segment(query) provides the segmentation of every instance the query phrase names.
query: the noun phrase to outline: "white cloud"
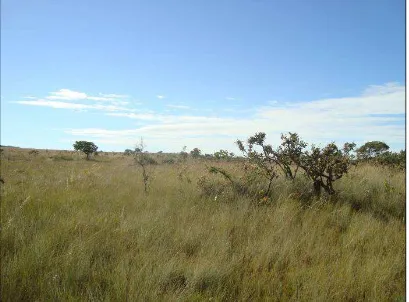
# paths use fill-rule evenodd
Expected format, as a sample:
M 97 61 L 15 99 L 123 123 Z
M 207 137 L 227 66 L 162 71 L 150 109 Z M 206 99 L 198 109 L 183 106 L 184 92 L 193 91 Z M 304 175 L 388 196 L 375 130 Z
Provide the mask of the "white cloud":
M 236 98 L 232 97 L 225 97 L 226 100 L 236 100 Z
M 51 95 L 45 98 L 52 100 L 82 100 L 87 99 L 87 94 L 80 92 L 73 91 L 68 89 L 60 89 L 59 91 L 50 93 Z
M 159 99 L 163 99 L 167 97 L 164 97 L 166 96 L 160 95 L 155 96 Z
M 244 118 L 238 118 L 161 114 L 153 112 L 133 113 L 117 112 L 107 113 L 107 115 L 142 120 L 145 124 L 137 128 L 112 131 L 108 129 L 72 129 L 66 130 L 67 134 L 78 136 L 85 136 L 89 139 L 99 138 L 110 144 L 126 145 L 131 142 L 135 142 L 142 136 L 152 143 L 152 148 L 170 151 L 178 151 L 182 145 L 188 145 L 188 141 L 196 143 L 191 147 L 199 147 L 206 152 L 212 152 L 221 148 L 228 148 L 233 151 L 237 151 L 233 143 L 237 138 L 244 139 L 256 132 L 263 131 L 268 135 L 268 141 L 275 145 L 279 143 L 280 134 L 289 131 L 299 133 L 302 138 L 311 143 L 323 144 L 333 140 L 340 144 L 346 141 L 354 141 L 359 144 L 372 140 L 381 140 L 391 144 L 404 144 L 405 130 L 404 126 L 405 100 L 405 87 L 394 83 L 390 83 L 380 86 L 372 86 L 365 90 L 362 95 L 354 97 L 328 98 L 307 102 L 285 103 L 270 103 L 266 106 L 257 108 L 256 113 Z

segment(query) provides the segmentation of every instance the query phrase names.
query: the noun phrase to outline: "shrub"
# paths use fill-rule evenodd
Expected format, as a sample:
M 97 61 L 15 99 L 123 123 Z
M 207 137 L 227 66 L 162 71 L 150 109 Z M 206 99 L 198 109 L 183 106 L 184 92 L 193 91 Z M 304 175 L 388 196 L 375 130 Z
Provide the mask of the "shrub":
M 378 164 L 386 166 L 399 168 L 401 169 L 405 169 L 406 163 L 406 152 L 407 151 L 403 150 L 398 153 L 396 152 L 388 152 L 390 151 L 385 152 L 374 158 L 374 161 Z

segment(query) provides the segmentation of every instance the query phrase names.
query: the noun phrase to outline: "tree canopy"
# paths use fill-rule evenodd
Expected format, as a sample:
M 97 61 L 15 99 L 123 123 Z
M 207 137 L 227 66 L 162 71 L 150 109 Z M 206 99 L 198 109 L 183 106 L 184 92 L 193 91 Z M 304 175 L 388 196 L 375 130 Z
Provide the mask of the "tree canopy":
M 83 141 L 76 141 L 74 145 L 73 146 L 76 151 L 81 151 L 86 154 L 86 159 L 88 160 L 90 159 L 90 155 L 98 150 L 98 146 L 96 146 L 93 142 Z
M 371 141 L 366 143 L 360 147 L 356 150 L 358 158 L 361 159 L 368 159 L 376 157 L 389 150 L 389 146 L 385 143 L 380 141 Z

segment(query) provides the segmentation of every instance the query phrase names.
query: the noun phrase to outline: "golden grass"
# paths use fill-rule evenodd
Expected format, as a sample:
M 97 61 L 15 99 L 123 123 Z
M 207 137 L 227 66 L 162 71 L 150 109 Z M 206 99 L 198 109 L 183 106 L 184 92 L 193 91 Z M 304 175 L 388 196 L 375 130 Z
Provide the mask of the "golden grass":
M 1 188 L 1 295 L 3 301 L 76 301 L 80 300 L 107 301 L 199 301 L 212 299 L 216 301 L 257 300 L 282 301 L 392 301 L 405 297 L 405 173 L 377 167 L 365 166 L 354 169 L 335 186 L 340 192 L 338 203 L 319 201 L 306 205 L 290 195 L 285 183 L 276 182 L 275 202 L 267 206 L 258 206 L 248 198 L 237 196 L 232 200 L 219 196 L 216 201 L 214 196 L 201 197 L 197 182 L 198 178 L 207 172 L 202 161 L 189 162 L 185 168 L 183 179 L 177 176 L 182 169 L 181 165 L 160 165 L 150 168 L 153 176 L 149 194 L 144 193 L 141 173 L 130 157 L 101 155 L 94 161 L 85 161 L 81 155 L 41 151 L 39 155 L 28 156 L 28 150 L 6 150 L 2 155 L 1 174 L 6 183 Z M 235 163 L 219 163 L 228 169 L 234 169 Z

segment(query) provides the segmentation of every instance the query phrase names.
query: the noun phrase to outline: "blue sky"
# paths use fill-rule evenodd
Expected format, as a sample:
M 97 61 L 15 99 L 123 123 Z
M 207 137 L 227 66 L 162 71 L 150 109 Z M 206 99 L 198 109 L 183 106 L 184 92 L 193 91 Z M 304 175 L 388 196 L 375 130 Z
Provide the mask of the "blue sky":
M 319 144 L 334 142 L 355 141 L 358 145 L 370 140 L 383 140 L 396 150 L 404 148 L 405 86 L 405 0 L 303 1 L 256 0 L 156 1 L 3 0 L 1 12 L 1 144 L 36 148 L 71 149 L 75 140 L 92 140 L 104 151 L 120 151 L 134 146 L 142 136 L 149 151 L 180 151 L 185 144 L 189 150 L 198 147 L 208 153 L 221 149 L 237 152 L 234 141 L 248 137 L 258 131 L 266 132 L 269 143 L 277 144 L 282 132 L 298 132 L 307 142 Z

